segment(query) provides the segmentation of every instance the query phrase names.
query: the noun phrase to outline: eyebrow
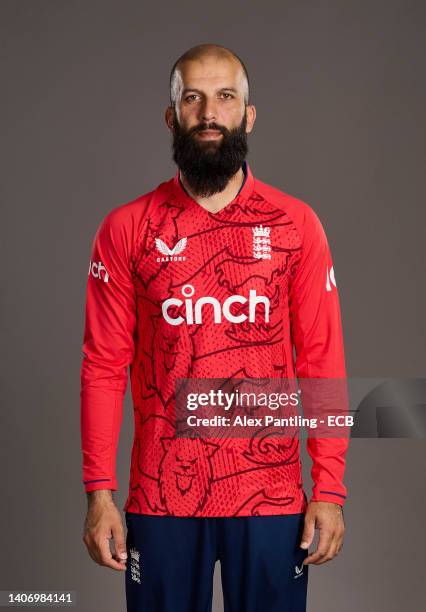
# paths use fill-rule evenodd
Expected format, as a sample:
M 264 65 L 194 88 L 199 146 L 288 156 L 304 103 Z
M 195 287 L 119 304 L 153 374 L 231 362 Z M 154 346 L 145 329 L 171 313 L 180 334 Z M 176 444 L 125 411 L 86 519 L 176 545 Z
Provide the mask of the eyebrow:
M 197 89 L 198 88 L 184 88 L 182 92 L 182 97 L 188 93 L 191 92 L 195 92 L 200 94 L 204 94 L 203 93 L 202 91 Z M 220 91 L 229 91 L 238 94 L 238 90 L 233 87 L 223 87 L 217 90 Z

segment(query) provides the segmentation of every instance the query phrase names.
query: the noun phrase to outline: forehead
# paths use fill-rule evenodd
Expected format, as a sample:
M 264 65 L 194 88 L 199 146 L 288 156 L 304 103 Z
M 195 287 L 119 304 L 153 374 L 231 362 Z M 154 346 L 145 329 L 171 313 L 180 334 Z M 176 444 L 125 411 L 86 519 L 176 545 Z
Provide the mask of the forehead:
M 228 87 L 233 87 L 243 92 L 244 86 L 244 73 L 240 63 L 231 57 L 231 58 L 211 56 L 207 56 L 196 60 L 186 60 L 179 68 L 177 72 L 179 87 L 181 89 L 190 89 L 192 88 L 206 91 L 211 90 Z

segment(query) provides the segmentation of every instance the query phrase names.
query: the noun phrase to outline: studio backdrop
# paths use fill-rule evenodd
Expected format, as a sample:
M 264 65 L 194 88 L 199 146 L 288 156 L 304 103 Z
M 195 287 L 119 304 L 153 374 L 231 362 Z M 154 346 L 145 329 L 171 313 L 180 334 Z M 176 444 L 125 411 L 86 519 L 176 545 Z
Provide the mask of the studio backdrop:
M 124 575 L 94 564 L 81 540 L 87 503 L 81 476 L 79 385 L 87 272 L 93 236 L 101 220 L 113 208 L 155 188 L 176 173 L 163 114 L 168 103 L 168 77 L 174 61 L 189 47 L 207 41 L 227 46 L 243 58 L 250 76 L 252 102 L 257 107 L 257 120 L 249 141 L 249 164 L 257 178 L 307 202 L 322 219 L 332 251 L 341 304 L 348 378 L 374 381 L 358 396 L 360 401 L 383 382 L 405 386 L 410 379 L 418 382 L 408 407 L 414 404 L 419 423 L 390 435 L 370 435 L 360 428 L 350 444 L 345 481 L 349 494 L 345 508 L 346 536 L 342 553 L 329 564 L 310 567 L 308 609 L 312 612 L 397 612 L 421 609 L 424 596 L 425 443 L 422 427 L 425 399 L 421 386 L 426 365 L 425 207 L 425 3 L 393 0 L 309 2 L 305 1 L 148 3 L 135 1 L 1 0 L 1 128 L 2 418 L 0 451 L 2 472 L 0 591 L 69 591 L 75 594 L 77 611 L 124 611 Z M 119 486 L 114 498 L 121 509 L 127 496 L 133 424 L 130 394 L 126 396 L 117 463 Z M 399 400 L 393 386 L 388 394 L 372 397 L 373 409 L 391 403 L 397 417 L 407 402 L 405 392 Z M 222 610 L 219 565 L 215 574 L 214 610 Z M 310 459 L 303 452 L 305 487 L 310 491 Z

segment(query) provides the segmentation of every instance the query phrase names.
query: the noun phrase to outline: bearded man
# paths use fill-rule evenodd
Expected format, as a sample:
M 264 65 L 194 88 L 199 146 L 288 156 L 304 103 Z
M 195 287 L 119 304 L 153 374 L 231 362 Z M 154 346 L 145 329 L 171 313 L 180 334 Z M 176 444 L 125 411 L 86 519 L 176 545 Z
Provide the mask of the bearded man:
M 170 74 L 170 102 L 164 117 L 171 133 L 176 175 L 149 192 L 108 212 L 94 238 L 87 285 L 86 318 L 81 375 L 81 422 L 84 486 L 89 500 L 83 539 L 94 562 L 125 573 L 127 609 L 133 612 L 205 612 L 211 610 L 214 565 L 220 559 L 225 612 L 305 612 L 309 565 L 330 561 L 342 548 L 344 529 L 342 509 L 347 493 L 343 481 L 347 443 L 345 439 L 308 439 L 307 445 L 312 461 L 313 490 L 309 501 L 303 489 L 298 438 L 288 439 L 286 444 L 275 444 L 262 427 L 247 429 L 246 435 L 212 435 L 209 429 L 177 435 L 184 418 L 177 405 L 177 392 L 183 381 L 203 384 L 212 379 L 233 380 L 335 378 L 346 377 L 339 299 L 329 245 L 319 218 L 308 204 L 255 178 L 247 161 L 247 139 L 254 126 L 257 111 L 250 100 L 247 68 L 236 54 L 220 45 L 202 44 L 187 51 L 175 63 Z M 129 367 L 135 420 L 129 491 L 124 507 L 127 535 L 112 493 L 119 488 L 114 468 Z M 321 532 L 317 549 L 308 553 L 316 528 Z

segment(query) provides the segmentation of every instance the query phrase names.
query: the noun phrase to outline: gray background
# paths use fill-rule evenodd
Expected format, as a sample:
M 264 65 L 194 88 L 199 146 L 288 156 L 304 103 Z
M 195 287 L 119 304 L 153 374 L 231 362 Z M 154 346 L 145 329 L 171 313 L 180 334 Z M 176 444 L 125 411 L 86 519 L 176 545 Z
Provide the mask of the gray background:
M 2 421 L 0 445 L 2 474 L 0 589 L 72 589 L 78 591 L 78 611 L 124 611 L 124 575 L 96 565 L 89 557 L 81 538 L 86 502 L 82 487 L 79 429 L 79 380 L 85 284 L 92 237 L 101 219 L 112 208 L 142 194 L 174 174 L 168 134 L 163 119 L 171 64 L 185 49 L 204 41 L 227 45 L 245 58 L 259 117 L 249 141 L 251 167 L 256 177 L 307 201 L 318 212 L 329 237 L 341 300 L 349 376 L 420 377 L 425 375 L 425 142 L 425 13 L 423 1 L 235 2 L 195 2 L 161 3 L 59 0 L 1 1 L 1 96 L 2 310 Z M 336 561 L 310 569 L 309 612 L 396 612 L 420 609 L 424 594 L 424 440 L 354 440 L 349 451 L 346 483 L 350 494 L 345 513 L 348 530 L 343 551 Z M 118 462 L 120 489 L 115 498 L 121 508 L 126 498 L 133 423 L 131 404 L 127 396 Z M 216 572 L 215 610 L 222 609 L 219 578 Z

